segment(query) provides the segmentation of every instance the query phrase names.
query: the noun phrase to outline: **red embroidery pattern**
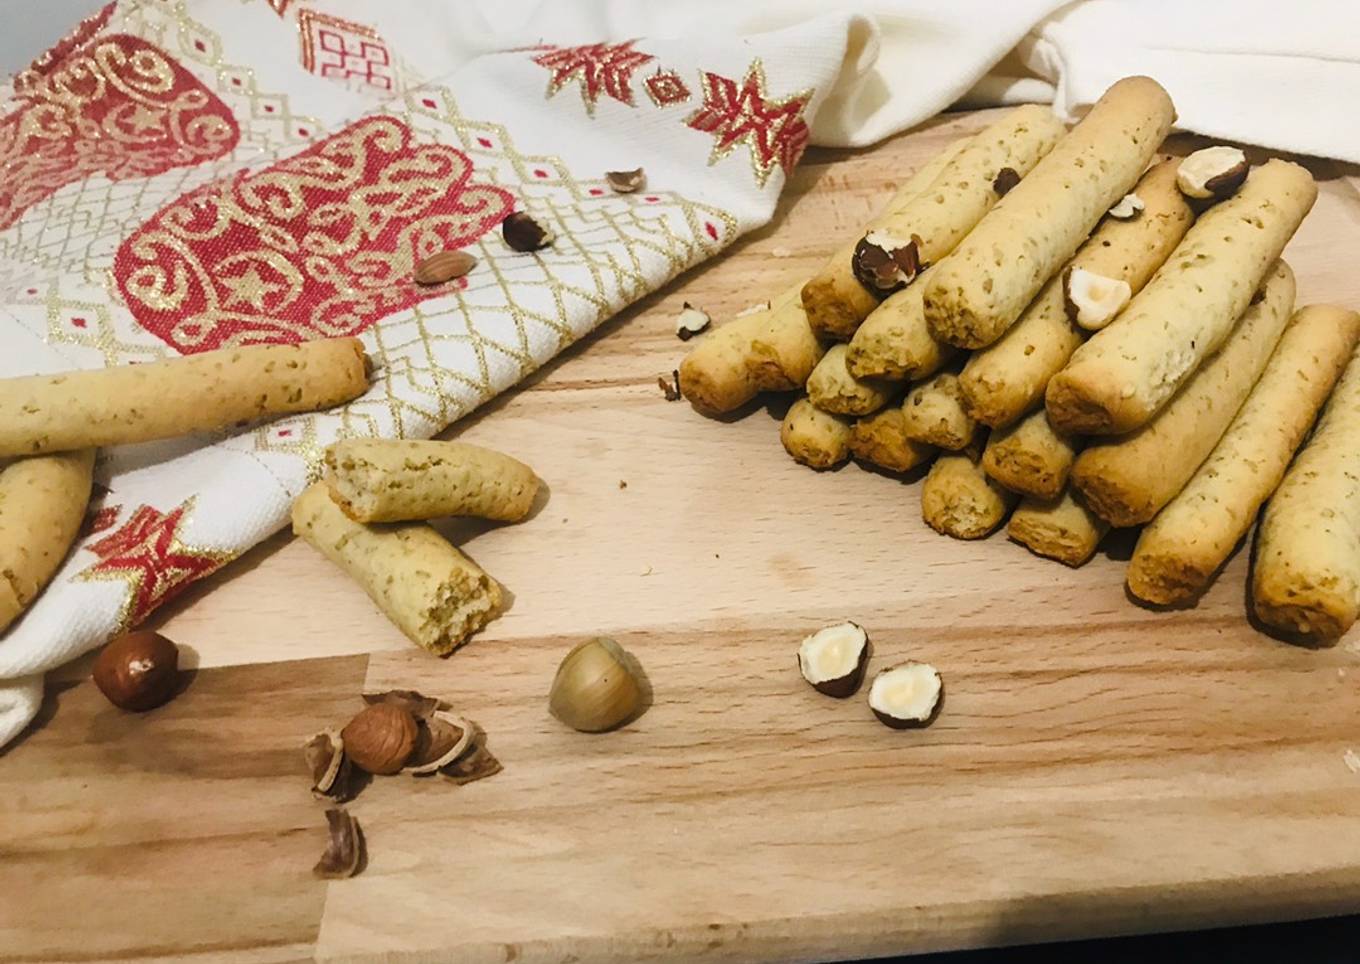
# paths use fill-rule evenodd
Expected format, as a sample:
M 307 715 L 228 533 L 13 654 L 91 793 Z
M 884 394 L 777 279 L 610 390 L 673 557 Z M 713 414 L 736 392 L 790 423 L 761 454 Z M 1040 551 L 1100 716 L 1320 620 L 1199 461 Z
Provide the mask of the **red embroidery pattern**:
M 473 164 L 466 154 L 444 145 L 413 145 L 407 124 L 391 116 L 373 116 L 358 121 L 300 153 L 259 172 L 217 181 L 174 201 L 124 241 L 116 255 L 112 272 L 137 323 L 184 354 L 255 342 L 289 343 L 361 333 L 382 317 L 448 291 L 452 286 L 420 287 L 411 280 L 412 265 L 435 251 L 466 246 L 494 227 L 513 209 L 513 195 L 500 188 L 472 182 Z
M 120 621 L 120 629 L 137 625 L 157 607 L 182 592 L 190 583 L 213 572 L 230 560 L 230 553 L 186 547 L 179 538 L 184 518 L 193 505 L 191 498 L 166 515 L 147 505 L 139 507 L 122 527 L 85 548 L 100 558 L 98 562 L 81 572 L 77 578 L 84 580 L 118 580 L 127 583 L 129 596 Z
M 551 76 L 546 96 L 551 98 L 570 82 L 577 81 L 588 114 L 593 116 L 596 105 L 602 94 L 629 106 L 634 106 L 633 94 L 630 86 L 632 73 L 641 65 L 656 59 L 651 55 L 632 49 L 635 39 L 616 44 L 600 43 L 571 47 L 550 48 L 547 52 L 533 58 L 533 62 L 550 70 Z
M 393 91 L 392 57 L 387 46 L 372 28 L 310 9 L 301 9 L 297 16 L 301 47 L 301 62 L 306 71 L 325 78 L 345 80 L 355 78 L 383 91 Z
M 89 536 L 98 534 L 112 528 L 121 512 L 121 506 L 103 506 L 87 518 L 83 535 Z
M 811 133 L 803 116 L 814 91 L 808 89 L 779 100 L 766 96 L 766 80 L 761 62 L 757 60 L 751 64 L 740 85 L 735 81 L 707 71 L 702 72 L 704 104 L 685 119 L 685 123 L 692 128 L 715 135 L 715 142 L 709 160 L 711 166 L 743 143 L 749 144 L 757 185 L 763 187 L 775 166 L 781 167 L 787 175 L 797 163 L 806 147 Z
M 0 230 L 14 224 L 29 208 L 67 185 L 100 173 L 111 180 L 148 177 L 177 167 L 193 165 L 226 154 L 236 145 L 240 132 L 230 110 L 191 74 L 157 48 L 135 36 L 115 34 L 75 52 L 26 90 L 24 105 L 0 120 L 0 159 L 6 175 L 0 182 Z
M 28 68 L 15 76 L 13 86 L 16 93 L 22 96 L 35 86 L 69 55 L 89 41 L 108 23 L 116 7 L 116 0 L 113 0 L 91 15 L 79 21 L 75 27 L 52 47 L 34 60 Z
M 677 71 L 670 69 L 658 71 L 643 81 L 644 88 L 655 105 L 660 108 L 668 107 L 688 101 L 691 97 L 691 92 Z

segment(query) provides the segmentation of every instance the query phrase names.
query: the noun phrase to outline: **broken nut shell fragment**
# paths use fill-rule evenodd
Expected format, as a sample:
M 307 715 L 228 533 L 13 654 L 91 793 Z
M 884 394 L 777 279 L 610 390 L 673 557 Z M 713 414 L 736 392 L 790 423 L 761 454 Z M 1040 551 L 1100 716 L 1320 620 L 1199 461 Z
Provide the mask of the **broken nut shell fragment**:
M 351 877 L 359 870 L 363 855 L 363 836 L 357 820 L 344 809 L 334 808 L 326 811 L 329 835 L 326 850 L 313 869 L 315 876 L 325 879 L 339 879 Z
M 799 648 L 798 658 L 800 671 L 804 679 L 817 691 L 828 696 L 843 699 L 853 695 L 860 687 L 865 675 L 871 649 L 867 632 L 856 623 L 847 621 L 820 630 L 804 639 Z
M 851 259 L 852 272 L 858 281 L 871 293 L 881 298 L 911 283 L 923 268 L 919 255 L 922 238 L 913 234 L 909 240 L 897 238 L 883 231 L 869 231 L 857 244 Z
M 944 689 L 942 680 L 936 668 L 926 663 L 910 661 L 879 672 L 872 682 L 868 697 L 869 705 L 875 716 L 886 726 L 896 729 L 918 728 L 929 726 L 936 718 L 942 705 Z
M 1068 318 L 1086 330 L 1095 331 L 1107 326 L 1128 303 L 1132 296 L 1131 287 L 1126 281 L 1109 278 L 1081 268 L 1072 268 L 1065 273 L 1063 279 L 1064 304 Z
M 338 803 L 351 799 L 353 795 L 352 764 L 344 750 L 343 739 L 338 731 L 328 730 L 315 735 L 304 745 L 304 757 L 313 778 L 312 792 L 315 797 Z
M 1250 168 L 1244 152 L 1237 148 L 1226 146 L 1215 146 L 1193 152 L 1181 161 L 1177 170 L 1177 184 L 1182 193 L 1191 198 L 1221 200 L 1234 194 L 1246 180 Z
M 681 312 L 677 319 L 676 328 L 676 334 L 682 341 L 686 341 L 692 337 L 701 333 L 709 327 L 711 319 L 707 313 L 695 307 L 688 302 L 684 302 Z
M 644 187 L 646 183 L 646 175 L 642 167 L 629 171 L 615 171 L 606 173 L 605 178 L 611 189 L 616 193 L 624 194 L 636 192 Z
M 1128 193 L 1107 212 L 1109 216 L 1118 220 L 1133 220 L 1145 207 L 1143 200 L 1135 193 Z
M 464 718 L 440 711 L 419 722 L 416 746 L 405 768 L 406 772 L 416 776 L 433 773 L 454 762 L 472 746 L 476 733 L 475 725 Z
M 513 250 L 523 253 L 538 251 L 552 244 L 555 239 L 554 234 L 546 227 L 525 212 L 516 212 L 509 215 L 502 223 L 502 235 L 507 245 Z

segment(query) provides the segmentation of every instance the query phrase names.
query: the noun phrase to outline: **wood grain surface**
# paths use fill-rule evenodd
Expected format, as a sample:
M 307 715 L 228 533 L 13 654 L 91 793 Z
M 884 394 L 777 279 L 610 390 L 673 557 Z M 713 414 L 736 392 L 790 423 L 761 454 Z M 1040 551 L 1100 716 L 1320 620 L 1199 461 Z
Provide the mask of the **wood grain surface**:
M 791 463 L 777 441 L 784 401 L 766 400 L 724 423 L 663 400 L 655 380 L 683 355 L 672 326 L 683 299 L 724 318 L 814 269 L 825 250 L 854 231 L 903 177 L 948 139 L 986 123 L 985 113 L 950 116 L 866 152 L 810 151 L 772 226 L 635 308 L 449 434 L 502 449 L 533 464 L 552 490 L 545 507 L 522 526 L 457 523 L 447 531 L 514 595 L 511 612 L 447 661 L 414 650 L 339 571 L 286 535 L 270 540 L 154 620 L 199 666 L 179 700 L 143 716 L 121 715 L 102 700 L 79 662 L 63 673 L 37 726 L 0 760 L 0 960 L 152 959 L 481 961 L 810 960 L 1324 915 L 1360 907 L 1360 779 L 1344 755 L 1360 748 L 1360 651 L 1354 635 L 1330 651 L 1298 650 L 1258 633 L 1245 618 L 1246 553 L 1240 550 L 1197 608 L 1163 613 L 1132 605 L 1121 584 L 1131 540 L 1116 538 L 1078 572 L 1036 558 L 999 536 L 968 544 L 933 535 L 920 521 L 917 484 L 852 466 L 820 475 Z M 395 777 L 374 781 L 351 806 L 368 839 L 369 865 L 360 877 L 326 884 L 309 874 L 325 843 L 323 808 L 311 799 L 298 748 L 305 736 L 356 711 L 360 690 L 392 686 L 440 693 L 485 727 L 505 772 L 467 787 Z M 930 730 L 898 733 L 878 725 L 861 697 L 840 703 L 813 693 L 795 670 L 796 643 L 813 628 L 847 617 L 870 628 L 875 669 L 907 657 L 932 660 L 946 677 L 946 708 Z M 578 639 L 611 632 L 647 667 L 655 704 L 626 730 L 598 737 L 572 733 L 546 715 L 546 693 L 558 660 Z M 1344 172 L 1317 162 L 1323 196 L 1286 254 L 1299 277 L 1300 300 L 1360 303 L 1360 197 Z

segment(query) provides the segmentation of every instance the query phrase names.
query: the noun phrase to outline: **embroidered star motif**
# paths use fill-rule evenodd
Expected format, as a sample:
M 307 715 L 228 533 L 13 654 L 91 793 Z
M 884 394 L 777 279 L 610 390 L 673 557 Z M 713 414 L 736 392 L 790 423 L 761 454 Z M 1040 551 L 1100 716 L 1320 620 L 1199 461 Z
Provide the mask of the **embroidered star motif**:
M 149 132 L 160 132 L 163 127 L 164 116 L 162 112 L 150 109 L 141 104 L 137 104 L 126 116 L 125 125 L 128 132 L 137 135 Z
M 185 546 L 179 537 L 185 517 L 194 505 L 192 497 L 167 514 L 145 505 L 139 507 L 124 525 L 86 548 L 100 559 L 76 577 L 83 580 L 122 580 L 130 591 L 120 619 L 120 630 L 139 623 L 156 608 L 178 594 L 191 583 L 215 571 L 232 558 L 231 553 Z
M 267 298 L 275 292 L 286 290 L 287 286 L 282 284 L 267 282 L 253 265 L 237 275 L 219 275 L 219 282 L 229 291 L 223 302 L 225 308 L 237 303 L 248 305 L 258 312 L 264 310 Z
M 551 98 L 572 81 L 577 81 L 588 114 L 592 116 L 596 105 L 602 94 L 629 106 L 634 106 L 631 76 L 638 67 L 655 59 L 652 55 L 631 49 L 636 40 L 631 40 L 616 44 L 600 43 L 573 47 L 555 48 L 533 58 L 533 62 L 550 70 L 551 76 L 546 97 Z
M 782 99 L 769 98 L 766 93 L 766 80 L 761 60 L 752 62 L 740 84 L 733 80 L 707 71 L 701 71 L 704 104 L 685 119 L 686 126 L 716 136 L 709 160 L 711 166 L 745 142 L 749 146 L 757 185 L 763 187 L 775 167 L 781 167 L 787 175 L 797 163 L 807 145 L 810 133 L 803 115 L 813 94 L 811 87 Z

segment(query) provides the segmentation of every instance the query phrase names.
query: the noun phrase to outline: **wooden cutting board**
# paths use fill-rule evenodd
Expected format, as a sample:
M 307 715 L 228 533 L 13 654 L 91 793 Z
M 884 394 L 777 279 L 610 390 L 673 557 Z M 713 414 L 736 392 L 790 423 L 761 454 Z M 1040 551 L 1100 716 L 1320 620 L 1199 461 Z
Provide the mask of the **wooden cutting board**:
M 1326 915 L 1360 907 L 1360 779 L 1345 754 L 1360 747 L 1360 652 L 1355 637 L 1321 653 L 1292 648 L 1256 632 L 1244 616 L 1246 553 L 1240 551 L 1196 609 L 1158 613 L 1131 604 L 1121 583 L 1131 540 L 1117 538 L 1078 572 L 1033 557 L 1001 536 L 968 544 L 933 535 L 919 520 L 918 485 L 852 466 L 821 475 L 792 464 L 778 443 L 779 399 L 720 423 L 663 400 L 655 380 L 683 355 L 672 324 L 684 299 L 723 318 L 813 270 L 832 243 L 852 234 L 895 185 L 943 143 L 986 122 L 983 114 L 953 115 L 867 152 L 810 151 L 772 226 L 633 309 L 453 433 L 525 457 L 549 483 L 552 498 L 532 521 L 513 527 L 460 523 L 449 532 L 513 594 L 511 612 L 454 657 L 442 661 L 413 650 L 340 572 L 285 535 L 271 540 L 161 615 L 154 624 L 191 649 L 200 668 L 179 700 L 145 716 L 122 715 L 103 702 L 79 664 L 64 674 L 35 729 L 0 761 L 0 960 L 221 956 L 231 960 L 576 961 L 819 959 Z M 326 837 L 299 758 L 303 738 L 355 711 L 361 689 L 408 687 L 442 695 L 486 728 L 505 772 L 466 788 L 396 777 L 374 782 L 351 806 L 368 838 L 369 866 L 359 878 L 324 884 L 309 875 Z M 877 667 L 908 656 L 936 662 L 947 680 L 947 707 L 929 731 L 896 733 L 877 724 L 861 697 L 841 703 L 813 694 L 795 671 L 796 643 L 815 627 L 847 617 L 871 629 Z M 546 693 L 558 660 L 576 640 L 612 633 L 646 665 L 656 702 L 638 722 L 613 735 L 576 735 L 546 715 Z M 1360 196 L 1343 171 L 1319 162 L 1323 196 L 1289 251 L 1303 299 L 1360 303 Z

